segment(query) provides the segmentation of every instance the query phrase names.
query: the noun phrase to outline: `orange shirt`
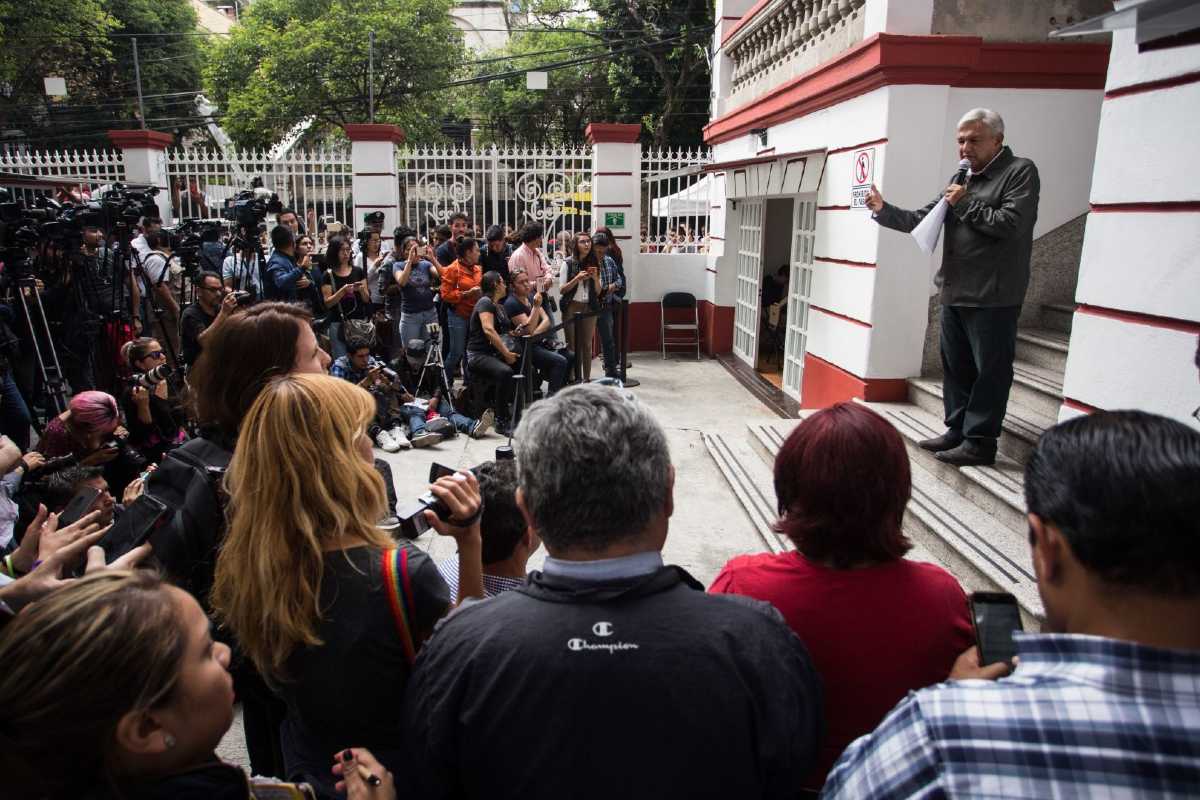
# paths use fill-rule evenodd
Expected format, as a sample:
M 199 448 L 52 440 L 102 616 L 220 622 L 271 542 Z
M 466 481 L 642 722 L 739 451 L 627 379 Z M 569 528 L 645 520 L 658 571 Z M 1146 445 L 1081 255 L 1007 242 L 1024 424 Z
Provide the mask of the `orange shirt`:
M 458 315 L 465 319 L 470 319 L 475 304 L 480 296 L 475 296 L 469 300 L 463 299 L 463 295 L 471 289 L 480 285 L 483 274 L 482 269 L 477 265 L 470 267 L 463 266 L 460 261 L 456 260 L 441 272 L 441 298 L 443 303 L 450 304 Z

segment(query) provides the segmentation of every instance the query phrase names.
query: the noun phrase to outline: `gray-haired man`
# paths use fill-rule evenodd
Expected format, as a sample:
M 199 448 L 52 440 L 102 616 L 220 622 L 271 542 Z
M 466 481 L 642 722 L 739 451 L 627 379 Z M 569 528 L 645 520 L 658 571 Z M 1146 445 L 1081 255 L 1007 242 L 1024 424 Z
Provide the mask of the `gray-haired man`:
M 952 182 L 937 198 L 922 209 L 908 212 L 886 203 L 873 185 L 866 201 L 879 225 L 910 233 L 943 196 L 951 207 L 945 219 L 943 258 L 939 278 L 942 305 L 940 335 L 946 434 L 920 443 L 923 448 L 935 452 L 940 460 L 961 466 L 993 463 L 1013 377 L 1017 322 L 1029 280 L 1033 230 L 1037 215 L 1040 187 L 1037 168 L 1031 160 L 1015 157 L 1004 143 L 1004 124 L 998 113 L 982 108 L 967 112 L 957 125 L 958 156 L 970 162 L 970 171 L 964 183 Z
M 408 684 L 404 716 L 407 792 L 426 798 L 652 798 L 720 795 L 741 798 L 796 798 L 821 733 L 821 693 L 806 650 L 771 606 L 742 598 L 709 595 L 680 567 L 664 566 L 661 555 L 673 506 L 674 473 L 663 431 L 648 410 L 621 390 L 583 383 L 529 407 L 516 433 L 520 509 L 549 552 L 543 571 L 531 573 L 526 585 L 452 614 L 424 648 Z

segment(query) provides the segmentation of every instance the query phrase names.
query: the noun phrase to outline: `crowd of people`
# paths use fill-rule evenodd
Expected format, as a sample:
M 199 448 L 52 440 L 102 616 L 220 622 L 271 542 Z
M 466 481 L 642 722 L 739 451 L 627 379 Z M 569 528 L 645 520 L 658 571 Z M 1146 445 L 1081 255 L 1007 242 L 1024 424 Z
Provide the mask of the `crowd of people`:
M 181 402 L 149 376 L 168 360 L 162 329 L 131 338 L 120 350 L 133 379 L 120 394 L 83 389 L 40 430 L 36 449 L 0 440 L 0 709 L 0 768 L 5 794 L 23 798 L 764 797 L 1187 797 L 1200 790 L 1200 432 L 1144 412 L 1101 412 L 1063 422 L 1044 433 L 1025 469 L 1030 548 L 1045 613 L 1044 631 L 1018 634 L 1015 662 L 982 663 L 962 587 L 943 568 L 910 560 L 901 522 L 912 491 L 906 447 L 894 427 L 862 404 L 842 403 L 809 415 L 784 442 L 773 469 L 781 532 L 794 551 L 734 557 L 707 588 L 662 556 L 676 502 L 684 502 L 661 423 L 635 396 L 602 380 L 567 386 L 568 367 L 596 330 L 611 339 L 611 306 L 625 284 L 606 232 L 574 237 L 572 255 L 556 275 L 535 225 L 524 229 L 519 248 L 452 232 L 436 248 L 404 234 L 386 254 L 377 230 L 354 244 L 332 237 L 321 270 L 286 219 L 271 232 L 272 254 L 199 273 L 194 301 L 175 315 L 186 380 Z M 544 347 L 528 359 L 547 387 L 514 426 L 511 455 L 437 478 L 422 501 L 421 523 L 455 543 L 456 556 L 437 562 L 393 525 L 398 509 L 389 469 L 372 448 L 416 447 L 509 425 L 518 341 L 555 328 L 554 316 L 582 318 L 572 347 Z M 233 723 L 240 702 L 250 770 L 223 763 L 213 753 Z M 456 370 L 486 398 L 476 417 Z M 603 346 L 605 371 L 615 373 L 620 353 Z M 543 569 L 528 572 L 530 555 L 545 547 Z

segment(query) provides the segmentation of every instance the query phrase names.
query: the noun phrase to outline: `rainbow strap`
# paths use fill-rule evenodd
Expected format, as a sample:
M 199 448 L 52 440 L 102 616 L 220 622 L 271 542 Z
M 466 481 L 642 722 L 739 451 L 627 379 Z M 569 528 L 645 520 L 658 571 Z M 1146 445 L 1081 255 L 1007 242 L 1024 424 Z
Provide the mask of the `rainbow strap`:
M 415 643 L 413 635 L 414 609 L 412 590 L 408 567 L 408 553 L 404 547 L 382 551 L 382 566 L 383 580 L 393 618 L 408 662 L 411 666 L 415 659 Z

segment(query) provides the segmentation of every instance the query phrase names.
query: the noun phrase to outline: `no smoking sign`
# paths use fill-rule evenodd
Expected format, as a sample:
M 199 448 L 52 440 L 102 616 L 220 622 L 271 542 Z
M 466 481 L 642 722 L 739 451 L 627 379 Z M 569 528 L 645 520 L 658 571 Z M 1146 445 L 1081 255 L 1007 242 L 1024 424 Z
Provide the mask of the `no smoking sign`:
M 852 160 L 851 201 L 851 208 L 866 208 L 866 201 L 873 179 L 875 152 L 874 147 L 855 151 Z

